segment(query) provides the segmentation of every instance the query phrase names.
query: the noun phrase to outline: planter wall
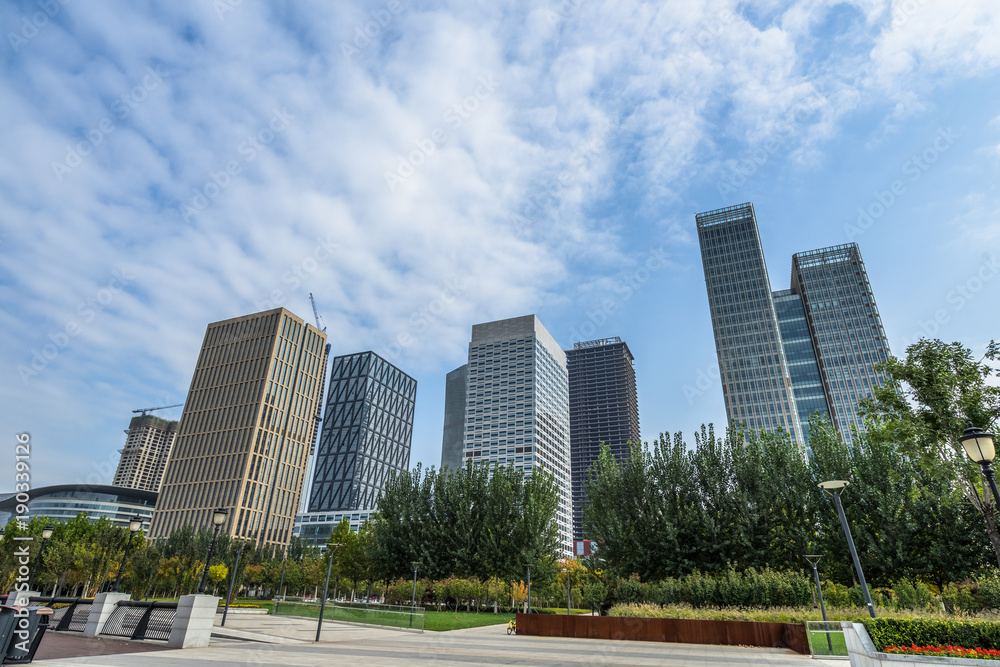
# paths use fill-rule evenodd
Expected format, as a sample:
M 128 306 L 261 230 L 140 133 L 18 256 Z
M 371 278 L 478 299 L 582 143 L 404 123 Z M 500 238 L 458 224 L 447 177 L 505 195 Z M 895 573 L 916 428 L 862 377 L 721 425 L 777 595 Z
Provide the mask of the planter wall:
M 743 645 L 765 647 L 788 648 L 802 654 L 810 654 L 805 627 L 799 624 L 738 621 L 636 618 L 597 616 L 571 616 L 517 613 L 517 634 L 542 636 L 670 642 L 698 644 Z

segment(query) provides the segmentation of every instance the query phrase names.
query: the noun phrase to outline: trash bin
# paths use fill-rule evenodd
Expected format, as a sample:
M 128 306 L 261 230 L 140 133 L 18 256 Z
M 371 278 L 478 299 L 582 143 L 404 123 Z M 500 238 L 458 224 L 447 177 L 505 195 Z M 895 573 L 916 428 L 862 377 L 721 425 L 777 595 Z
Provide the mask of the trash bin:
M 48 618 L 53 612 L 51 608 L 34 606 L 25 608 L 21 607 L 3 606 L 0 610 L 0 647 L 4 652 L 3 664 L 25 664 L 31 662 L 43 636 L 48 626 Z M 22 613 L 26 608 L 27 614 Z

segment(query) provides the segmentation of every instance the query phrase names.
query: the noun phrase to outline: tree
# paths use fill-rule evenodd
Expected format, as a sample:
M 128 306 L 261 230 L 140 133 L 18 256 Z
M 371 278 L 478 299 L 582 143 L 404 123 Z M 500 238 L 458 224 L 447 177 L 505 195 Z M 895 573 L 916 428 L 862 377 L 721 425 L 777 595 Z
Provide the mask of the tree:
M 892 358 L 876 366 L 876 370 L 885 376 L 884 384 L 873 389 L 873 395 L 860 403 L 860 413 L 869 420 L 882 424 L 892 433 L 892 439 L 901 446 L 906 454 L 918 460 L 928 474 L 959 481 L 962 492 L 981 515 L 995 556 L 1000 566 L 1000 535 L 995 516 L 995 500 L 984 486 L 981 472 L 967 457 L 957 439 L 968 425 L 995 431 L 1000 415 L 1000 387 L 996 386 L 1000 373 L 984 361 L 996 362 L 1000 354 L 1000 344 L 991 341 L 982 360 L 976 361 L 970 350 L 957 342 L 947 344 L 939 340 L 923 339 L 907 347 L 905 359 Z

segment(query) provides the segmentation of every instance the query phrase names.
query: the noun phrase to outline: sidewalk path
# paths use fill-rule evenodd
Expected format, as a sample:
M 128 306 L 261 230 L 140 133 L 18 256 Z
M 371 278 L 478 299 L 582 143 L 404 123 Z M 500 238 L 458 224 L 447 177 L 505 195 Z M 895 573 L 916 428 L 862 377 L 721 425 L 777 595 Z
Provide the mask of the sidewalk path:
M 269 616 L 228 619 L 226 629 L 215 627 L 218 632 L 238 632 L 255 636 L 254 642 L 215 638 L 208 648 L 146 652 L 139 660 L 129 655 L 88 657 L 64 661 L 35 661 L 45 667 L 68 665 L 92 665 L 106 667 L 216 667 L 229 664 L 250 665 L 280 665 L 284 667 L 316 667 L 337 664 L 396 667 L 400 665 L 444 665 L 451 667 L 470 665 L 539 665 L 546 667 L 573 665 L 703 667 L 749 666 L 756 667 L 819 667 L 823 665 L 845 667 L 846 661 L 821 661 L 780 649 L 771 649 L 623 641 L 507 636 L 504 624 L 442 633 L 431 632 L 415 633 L 362 627 L 330 621 L 324 621 L 322 641 L 314 644 L 316 620 Z M 277 638 L 284 643 L 265 643 Z

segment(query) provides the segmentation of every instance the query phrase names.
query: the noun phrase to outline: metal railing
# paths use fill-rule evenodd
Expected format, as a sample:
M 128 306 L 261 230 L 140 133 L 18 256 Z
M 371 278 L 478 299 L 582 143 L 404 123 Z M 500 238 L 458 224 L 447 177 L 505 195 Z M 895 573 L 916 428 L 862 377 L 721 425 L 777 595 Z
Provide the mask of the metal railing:
M 30 602 L 54 609 L 48 624 L 49 629 L 59 631 L 84 632 L 94 598 L 50 597 L 39 596 L 29 598 Z
M 143 601 L 120 601 L 110 615 L 101 632 L 102 635 L 133 639 L 168 640 L 179 603 L 171 602 Z
M 425 611 L 423 607 L 400 606 L 371 603 L 344 603 L 327 601 L 323 615 L 324 621 L 331 621 L 423 632 L 424 627 Z M 313 618 L 319 618 L 320 602 L 309 602 L 295 601 L 289 598 L 280 598 L 277 615 L 283 615 Z

